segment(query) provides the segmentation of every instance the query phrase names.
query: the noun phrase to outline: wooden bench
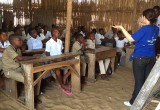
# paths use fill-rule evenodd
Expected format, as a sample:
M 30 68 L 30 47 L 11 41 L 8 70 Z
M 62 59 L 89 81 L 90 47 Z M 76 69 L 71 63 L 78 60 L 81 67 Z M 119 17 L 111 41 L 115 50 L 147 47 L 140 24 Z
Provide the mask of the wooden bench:
M 55 68 L 68 67 L 72 72 L 71 77 L 72 91 L 75 92 L 75 91 L 79 92 L 81 91 L 80 76 L 80 57 L 81 53 L 79 52 L 77 53 L 66 53 L 61 55 L 53 56 L 49 56 L 44 58 L 36 59 L 25 61 L 19 61 L 21 64 L 23 68 L 25 73 L 24 75 L 25 83 L 24 81 L 25 91 L 25 105 L 31 110 L 35 109 L 34 108 L 34 87 L 48 72 L 49 71 Z M 44 65 L 39 66 L 35 67 L 33 65 L 34 63 L 38 63 L 40 62 L 49 62 L 51 63 L 47 63 Z M 42 74 L 35 80 L 33 80 L 33 74 L 39 73 L 37 72 L 42 72 Z M 51 60 L 52 62 L 50 62 Z
M 88 64 L 88 81 L 93 82 L 95 82 L 96 81 L 95 76 L 95 61 L 103 60 L 109 58 L 110 58 L 112 63 L 111 64 L 111 65 L 113 72 L 115 68 L 114 68 L 116 53 L 116 49 L 114 48 L 101 46 L 97 48 L 93 51 L 94 50 L 89 50 L 85 51 L 85 55 L 89 58 L 88 61 L 89 59 Z

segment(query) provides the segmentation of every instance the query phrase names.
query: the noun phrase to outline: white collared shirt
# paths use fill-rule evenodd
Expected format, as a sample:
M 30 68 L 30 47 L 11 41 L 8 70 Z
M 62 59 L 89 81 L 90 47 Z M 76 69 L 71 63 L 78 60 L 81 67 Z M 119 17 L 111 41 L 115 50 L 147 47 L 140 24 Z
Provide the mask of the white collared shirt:
M 6 48 L 10 45 L 9 41 L 5 41 L 3 46 L 1 42 L 0 43 L 0 48 Z M 0 57 L 2 57 L 3 52 L 2 54 L 0 51 Z
M 117 48 L 122 48 L 126 45 L 124 44 L 128 42 L 128 41 L 125 37 L 123 40 L 119 40 L 119 38 L 117 37 L 115 37 L 116 45 Z
M 45 38 L 44 34 L 42 33 L 39 34 L 41 35 L 37 37 L 40 37 L 41 40 L 44 40 Z
M 52 36 L 50 31 L 47 31 L 46 35 L 45 33 L 45 38 L 51 38 Z
M 104 36 L 99 33 L 96 33 L 95 35 L 96 43 L 97 45 L 101 45 L 102 42 L 101 39 L 104 39 Z
M 43 46 L 41 39 L 38 37 L 36 39 L 32 37 L 30 39 L 29 38 L 27 42 L 28 50 L 38 49 L 41 49 Z
M 63 45 L 61 40 L 59 39 L 58 38 L 56 43 L 55 39 L 54 41 L 52 37 L 50 40 L 46 42 L 46 47 L 45 51 L 50 53 L 50 56 L 58 55 L 62 54 Z

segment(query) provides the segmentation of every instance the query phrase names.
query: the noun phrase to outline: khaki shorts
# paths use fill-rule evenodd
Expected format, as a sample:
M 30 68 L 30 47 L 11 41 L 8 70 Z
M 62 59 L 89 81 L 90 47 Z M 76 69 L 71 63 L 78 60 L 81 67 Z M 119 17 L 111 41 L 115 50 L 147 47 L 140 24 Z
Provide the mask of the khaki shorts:
M 5 77 L 13 79 L 19 82 L 25 83 L 24 82 L 24 73 L 22 69 L 20 68 L 19 68 L 15 70 L 4 71 L 4 73 Z

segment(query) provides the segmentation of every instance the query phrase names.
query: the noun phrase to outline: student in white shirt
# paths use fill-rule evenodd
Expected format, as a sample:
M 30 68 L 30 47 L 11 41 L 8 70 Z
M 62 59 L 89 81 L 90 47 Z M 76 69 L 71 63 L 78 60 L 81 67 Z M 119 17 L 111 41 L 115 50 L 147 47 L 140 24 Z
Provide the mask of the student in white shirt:
M 102 45 L 102 40 L 104 39 L 103 30 L 101 27 L 99 30 L 99 33 L 96 33 L 95 36 L 96 41 L 96 45 Z
M 5 49 L 6 48 L 10 45 L 9 41 L 7 39 L 7 33 L 4 31 L 0 29 L 0 72 L 2 68 L 2 56 L 3 52 Z
M 29 31 L 29 35 L 30 33 L 31 38 L 29 38 L 27 42 L 28 50 L 39 49 L 41 49 L 43 46 L 41 39 L 37 36 L 37 33 L 35 29 L 33 28 Z
M 46 43 L 46 47 L 45 51 L 47 56 L 61 55 L 62 53 L 62 51 L 63 47 L 62 42 L 59 38 L 60 32 L 59 34 L 59 29 L 56 27 L 55 26 L 52 30 L 52 38 L 48 41 Z M 71 94 L 70 87 L 69 85 L 65 85 L 65 83 L 60 71 L 61 70 L 57 68 L 55 69 L 54 69 L 57 79 L 60 85 L 63 90 L 63 92 L 67 94 Z M 64 76 L 65 78 L 69 76 L 70 75 L 70 71 L 68 71 Z
M 43 33 L 46 39 L 48 39 L 52 37 L 51 33 L 52 32 L 48 31 L 48 27 L 46 25 L 42 28 L 44 29 L 44 33 Z
M 109 57 L 108 59 L 102 60 L 97 61 L 99 62 L 99 65 L 101 77 L 103 80 L 106 79 L 108 79 L 106 74 L 110 61 Z M 95 35 L 92 31 L 89 35 L 89 39 L 87 39 L 87 48 L 90 49 L 95 49 L 96 44 L 95 41 Z
M 108 32 L 104 35 L 106 43 L 106 46 L 113 47 L 114 45 L 114 38 L 117 37 L 117 29 L 112 27 L 112 30 Z
M 124 37 L 122 32 L 120 31 L 117 32 L 118 37 L 115 37 L 116 46 L 117 50 L 118 64 L 120 63 L 121 57 L 121 56 L 125 56 L 125 44 L 128 43 L 128 40 Z

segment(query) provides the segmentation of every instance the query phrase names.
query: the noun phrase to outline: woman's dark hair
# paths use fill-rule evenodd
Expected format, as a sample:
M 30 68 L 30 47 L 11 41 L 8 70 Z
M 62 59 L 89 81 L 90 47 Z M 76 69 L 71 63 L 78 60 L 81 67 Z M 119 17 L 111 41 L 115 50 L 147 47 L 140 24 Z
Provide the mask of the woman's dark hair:
M 155 11 L 152 9 L 147 9 L 143 11 L 143 16 L 147 17 L 145 18 L 149 20 L 147 21 L 150 21 L 150 24 L 153 25 L 155 24 L 157 20 L 156 17 Z

